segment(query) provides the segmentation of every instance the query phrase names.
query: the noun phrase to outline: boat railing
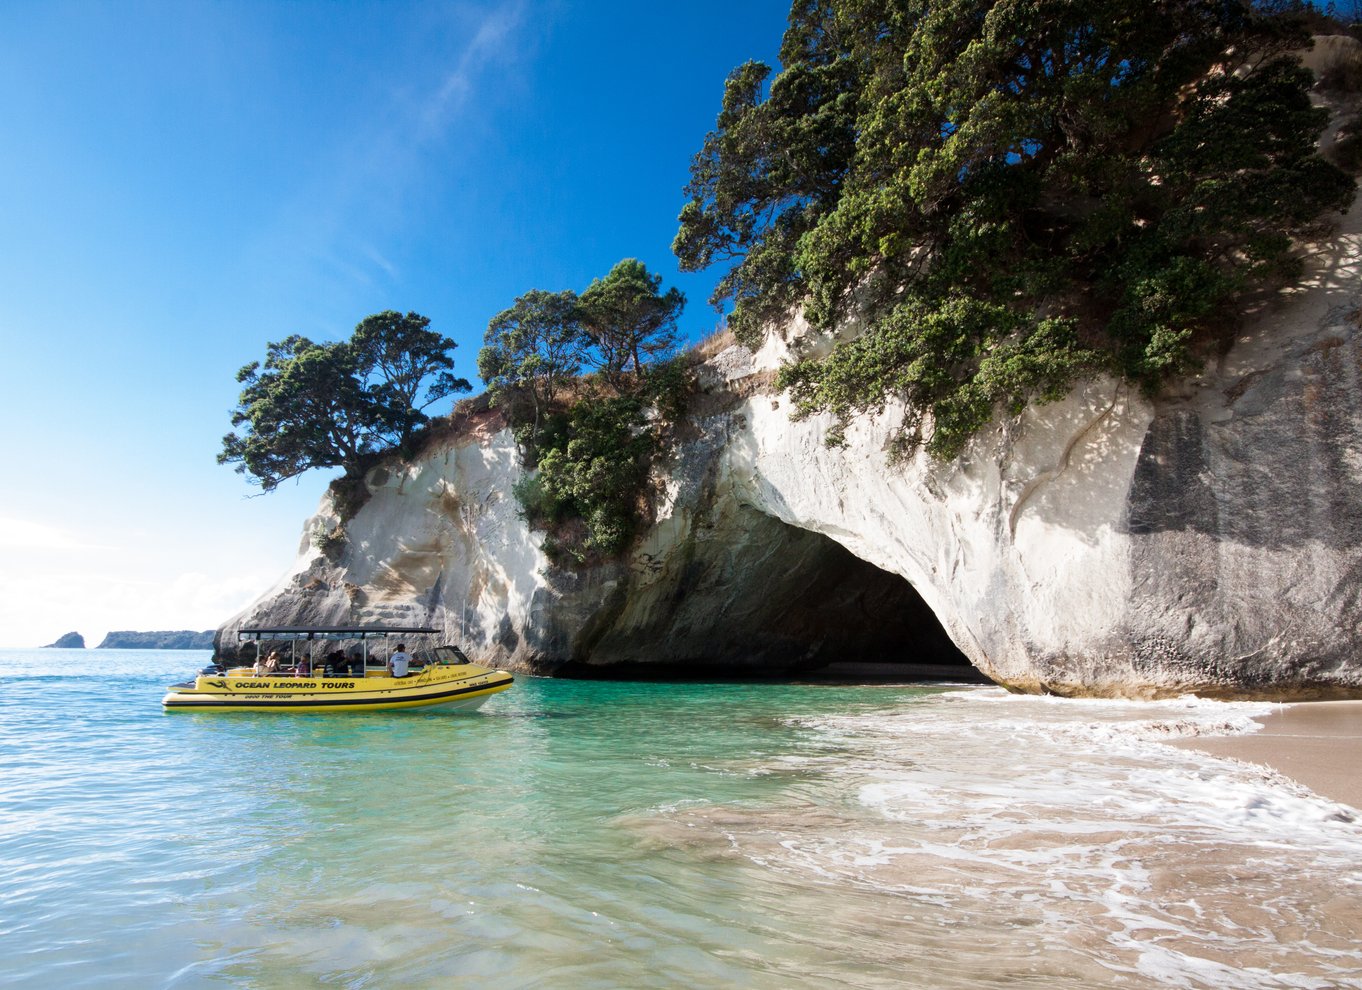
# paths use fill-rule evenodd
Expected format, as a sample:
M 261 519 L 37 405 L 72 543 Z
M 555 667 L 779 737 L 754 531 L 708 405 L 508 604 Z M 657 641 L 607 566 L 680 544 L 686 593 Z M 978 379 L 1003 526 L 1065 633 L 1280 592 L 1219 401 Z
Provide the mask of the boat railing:
M 387 659 L 371 656 L 366 658 L 360 657 L 328 660 L 321 658 L 311 661 L 283 663 L 273 671 L 267 670 L 257 673 L 254 665 L 242 662 L 228 663 L 203 672 L 232 677 L 321 678 L 344 678 L 385 676 L 388 670 Z M 410 651 L 409 673 L 417 673 L 430 667 L 467 665 L 472 662 L 457 647 L 444 646 L 435 648 Z
M 237 638 L 244 644 L 254 647 L 255 659 L 273 654 L 280 658 L 276 670 L 263 672 L 263 676 L 360 677 L 386 675 L 388 658 L 399 644 L 411 643 L 409 672 L 419 672 L 432 666 L 468 665 L 471 661 L 458 646 L 437 644 L 438 629 L 420 627 L 338 627 L 330 628 L 279 627 L 241 629 Z M 256 676 L 254 660 L 239 655 L 234 664 L 227 662 L 229 676 Z

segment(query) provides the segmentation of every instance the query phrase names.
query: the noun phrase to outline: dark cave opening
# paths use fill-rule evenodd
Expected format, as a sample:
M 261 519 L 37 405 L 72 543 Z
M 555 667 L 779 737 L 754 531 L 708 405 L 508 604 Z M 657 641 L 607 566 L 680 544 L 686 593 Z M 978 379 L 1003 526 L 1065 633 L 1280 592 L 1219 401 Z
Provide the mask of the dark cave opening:
M 907 580 L 864 561 L 827 536 L 791 526 L 748 507 L 739 512 L 740 536 L 695 540 L 682 567 L 650 589 L 646 606 L 633 608 L 630 620 L 612 623 L 580 656 L 554 670 L 556 676 L 599 679 L 777 679 L 911 681 L 931 680 L 986 681 L 948 637 L 939 620 Z

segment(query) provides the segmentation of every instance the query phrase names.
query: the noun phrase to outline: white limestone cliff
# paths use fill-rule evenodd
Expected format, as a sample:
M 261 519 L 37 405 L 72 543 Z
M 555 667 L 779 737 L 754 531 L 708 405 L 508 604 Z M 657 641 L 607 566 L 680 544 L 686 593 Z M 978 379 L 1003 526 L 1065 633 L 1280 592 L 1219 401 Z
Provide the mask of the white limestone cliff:
M 368 502 L 343 525 L 327 501 L 307 524 L 297 564 L 277 585 L 219 631 L 220 648 L 231 648 L 238 627 L 266 624 L 432 623 L 482 661 L 530 671 L 626 664 L 685 669 L 802 669 L 841 659 L 941 661 L 958 651 L 987 676 L 1014 689 L 1103 696 L 1155 696 L 1190 692 L 1275 698 L 1362 694 L 1362 348 L 1358 339 L 1362 208 L 1355 207 L 1313 253 L 1303 287 L 1257 303 L 1233 346 L 1180 388 L 1153 400 L 1111 381 L 1088 381 L 1065 399 L 993 425 L 950 465 L 922 456 L 891 466 L 886 449 L 900 409 L 853 423 L 844 448 L 825 447 L 826 419 L 791 420 L 789 400 L 772 389 L 773 372 L 790 351 L 827 346 L 797 323 L 753 355 L 735 346 L 705 361 L 685 440 L 657 480 L 663 495 L 656 522 L 624 561 L 576 572 L 552 568 L 518 512 L 512 489 L 522 472 L 516 446 L 494 418 L 431 449 L 415 463 L 371 471 Z
M 481 659 L 523 669 L 618 663 L 789 668 L 837 659 L 940 657 L 928 609 L 961 652 L 986 675 L 1015 689 L 1101 695 L 1161 695 L 1193 690 L 1231 695 L 1362 694 L 1362 355 L 1358 338 L 1360 209 L 1356 209 L 1317 255 L 1306 287 L 1263 304 L 1230 350 L 1178 392 L 1152 401 L 1109 381 L 1088 382 L 1064 400 L 990 427 L 956 463 L 941 465 L 921 455 L 891 467 L 885 450 L 897 410 L 853 423 L 843 449 L 824 446 L 825 420 L 796 421 L 769 382 L 784 353 L 805 339 L 798 325 L 755 355 L 733 347 L 701 365 L 694 430 L 659 481 L 665 493 L 657 521 L 626 561 L 575 573 L 554 569 L 519 514 L 512 487 L 521 474 L 519 453 L 494 418 L 405 466 L 377 468 L 366 478 L 371 498 L 343 527 L 328 503 L 308 522 L 297 564 L 285 578 L 221 631 L 226 646 L 239 625 L 434 622 Z

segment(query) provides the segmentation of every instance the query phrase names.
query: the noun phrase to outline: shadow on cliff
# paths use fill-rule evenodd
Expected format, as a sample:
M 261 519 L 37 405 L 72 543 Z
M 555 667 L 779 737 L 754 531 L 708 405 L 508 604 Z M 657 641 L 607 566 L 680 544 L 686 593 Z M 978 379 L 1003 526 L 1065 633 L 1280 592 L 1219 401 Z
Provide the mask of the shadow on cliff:
M 1129 491 L 1127 529 L 1134 536 L 1186 530 L 1253 547 L 1285 549 L 1320 540 L 1334 546 L 1362 546 L 1362 502 L 1356 498 L 1356 451 L 1362 450 L 1362 428 L 1355 411 L 1362 402 L 1362 355 L 1353 328 L 1345 335 L 1325 335 L 1303 347 L 1295 375 L 1278 370 L 1247 378 L 1224 400 L 1234 416 L 1211 419 L 1206 410 L 1189 405 L 1160 410 L 1146 433 Z
M 550 670 L 555 676 L 601 679 L 731 680 L 796 678 L 841 681 L 983 680 L 949 638 L 929 607 L 906 580 L 863 561 L 826 536 L 790 526 L 749 508 L 743 511 L 741 541 L 697 540 L 666 574 L 650 574 L 631 590 L 631 605 L 575 658 Z
M 1358 341 L 1361 206 L 1353 206 L 1331 237 L 1314 244 L 1306 259 L 1307 271 L 1299 289 L 1265 296 L 1246 310 L 1250 325 L 1242 340 L 1262 339 L 1271 347 L 1256 352 L 1251 343 L 1228 350 L 1203 377 L 1203 387 L 1188 395 L 1162 400 L 1145 436 L 1130 488 L 1127 529 L 1136 536 L 1181 531 L 1199 533 L 1252 547 L 1286 549 L 1321 540 L 1333 546 L 1362 546 L 1362 503 L 1354 495 L 1358 474 L 1357 451 L 1362 449 L 1362 351 Z

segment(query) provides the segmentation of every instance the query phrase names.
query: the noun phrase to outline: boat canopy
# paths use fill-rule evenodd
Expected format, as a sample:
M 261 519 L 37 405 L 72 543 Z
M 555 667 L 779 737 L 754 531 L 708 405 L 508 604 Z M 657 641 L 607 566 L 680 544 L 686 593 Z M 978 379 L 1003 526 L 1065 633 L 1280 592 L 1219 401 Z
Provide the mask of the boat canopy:
M 437 634 L 443 630 L 426 627 L 371 627 L 303 627 L 241 628 L 238 633 L 238 641 L 269 639 L 356 639 L 381 638 L 399 635 Z

